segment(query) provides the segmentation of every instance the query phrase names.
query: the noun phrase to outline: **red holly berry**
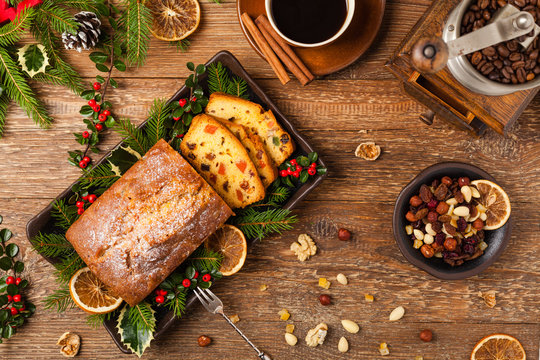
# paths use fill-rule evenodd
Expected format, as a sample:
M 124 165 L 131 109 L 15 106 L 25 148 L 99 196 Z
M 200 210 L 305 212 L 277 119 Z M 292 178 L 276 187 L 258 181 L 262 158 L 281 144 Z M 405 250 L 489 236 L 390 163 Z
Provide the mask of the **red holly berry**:
M 101 89 L 101 84 L 98 82 L 94 82 L 93 85 L 94 90 L 98 91 L 99 90 Z
M 299 165 L 296 166 L 296 171 L 300 171 L 299 172 L 303 170 L 303 169 L 304 168 Z
M 83 208 L 84 206 L 84 202 L 82 201 L 77 201 L 76 203 L 76 207 L 79 208 Z
M 97 103 L 95 99 L 92 99 L 88 101 L 88 105 L 93 108 L 95 107 Z
M 9 285 L 14 283 L 15 282 L 15 278 L 12 276 L 8 276 L 6 279 L 6 284 Z
M 293 172 L 293 176 L 296 178 L 299 178 L 300 174 L 300 171 L 297 170 Z
M 26 310 L 26 309 L 24 305 L 18 310 L 21 312 Z
M 18 314 L 18 310 L 15 308 L 13 307 L 9 310 L 11 311 L 11 315 L 15 316 L 16 315 Z
M 17 294 L 13 296 L 13 301 L 16 302 L 20 302 L 22 299 L 20 294 Z
M 191 101 L 194 102 L 198 99 L 194 96 Z
M 19 277 L 17 277 L 15 281 L 15 284 L 18 285 L 22 282 L 22 279 Z
M 212 279 L 211 278 L 210 274 L 206 274 L 204 275 L 203 275 L 202 279 L 204 282 L 208 282 Z
M 86 196 L 82 196 L 82 198 L 85 202 L 86 200 L 87 202 L 89 195 L 84 195 Z
M 101 108 L 99 104 L 96 104 L 93 108 L 94 111 L 96 112 L 100 112 Z
M 102 114 L 108 117 L 109 116 L 111 115 L 111 112 L 108 110 L 104 110 Z
M 173 117 L 173 120 L 176 121 L 180 120 L 182 118 L 180 117 Z
M 165 299 L 164 296 L 160 295 L 157 295 L 155 299 L 156 303 L 160 304 L 164 303 Z
M 183 107 L 185 106 L 187 102 L 186 99 L 182 98 L 184 99 L 180 99 L 179 101 L 179 105 L 182 107 Z
M 317 166 L 315 162 L 311 164 L 310 167 L 311 168 L 316 168 L 316 166 Z
M 283 177 L 284 177 L 288 176 L 288 174 L 286 170 L 281 170 L 280 172 L 280 176 Z
M 184 134 L 180 134 L 176 135 L 177 138 L 181 138 L 184 137 Z
M 289 161 L 292 165 L 297 165 L 297 163 L 296 159 L 293 159 Z
M 290 167 L 286 169 L 287 175 L 292 175 L 293 173 L 293 171 Z
M 316 170 L 315 168 L 311 168 L 311 166 L 308 170 L 308 174 L 312 176 L 316 174 Z
M 98 132 L 103 130 L 103 125 L 99 123 L 95 125 L 96 129 Z
M 196 270 L 195 273 L 193 277 L 195 279 L 197 279 L 199 275 L 199 274 Z
M 184 279 L 182 283 L 182 285 L 186 288 L 187 288 L 191 285 L 191 281 L 188 279 Z
M 95 202 L 97 198 L 98 197 L 94 194 L 92 194 L 88 196 L 88 201 L 91 203 Z
M 79 162 L 79 167 L 84 169 L 85 168 L 87 167 L 88 163 L 82 160 Z
M 85 163 L 90 163 L 91 159 L 87 156 L 83 157 L 82 161 L 87 162 Z
M 87 137 L 88 139 L 90 135 L 88 131 L 84 131 L 82 134 L 82 137 L 86 139 Z
M 107 115 L 106 117 L 103 113 L 98 116 L 98 120 L 101 122 L 103 122 L 107 120 Z
M 8 302 L 12 302 L 13 301 L 13 297 L 11 295 L 7 295 L 8 301 Z
M 84 208 L 78 208 L 77 213 L 79 214 L 77 215 L 82 215 L 84 212 L 85 211 Z
M 168 292 L 166 290 L 160 289 L 159 291 L 159 295 L 164 296 L 166 296 Z

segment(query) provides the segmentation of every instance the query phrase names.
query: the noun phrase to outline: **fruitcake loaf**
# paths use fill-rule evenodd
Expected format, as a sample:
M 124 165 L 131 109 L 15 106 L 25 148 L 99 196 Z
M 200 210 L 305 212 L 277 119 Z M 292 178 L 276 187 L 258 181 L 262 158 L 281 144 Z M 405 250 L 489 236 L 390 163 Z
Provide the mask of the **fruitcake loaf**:
M 108 286 L 110 290 L 132 306 L 143 300 L 209 236 L 219 228 L 233 213 L 229 207 L 179 153 L 170 147 L 164 140 L 160 140 L 110 188 L 93 203 L 67 231 L 66 237 L 93 273 Z
M 295 149 L 294 143 L 291 137 L 280 125 L 271 111 L 265 111 L 260 105 L 241 98 L 223 93 L 216 92 L 210 95 L 210 99 L 205 111 L 209 115 L 229 120 L 235 123 L 243 125 L 250 133 L 257 135 L 261 138 L 267 152 L 277 166 L 281 165 L 285 160 L 291 156 Z
M 265 189 L 255 167 L 243 145 L 227 127 L 211 116 L 202 114 L 193 118 L 191 125 L 181 144 L 181 151 L 184 156 L 215 189 L 231 208 L 241 208 L 265 198 Z
M 254 134 L 248 134 L 244 127 L 241 125 L 233 123 L 227 120 L 216 118 L 219 121 L 229 129 L 240 141 L 246 149 L 250 158 L 254 164 L 265 188 L 267 188 L 277 177 L 278 173 L 277 168 L 273 163 L 272 159 L 268 155 L 259 136 Z

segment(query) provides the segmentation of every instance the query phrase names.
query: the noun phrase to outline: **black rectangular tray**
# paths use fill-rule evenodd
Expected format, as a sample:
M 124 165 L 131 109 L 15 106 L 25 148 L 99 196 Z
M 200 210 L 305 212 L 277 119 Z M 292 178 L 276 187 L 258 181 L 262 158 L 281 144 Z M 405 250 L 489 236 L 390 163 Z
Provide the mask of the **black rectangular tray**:
M 248 83 L 250 100 L 258 103 L 266 109 L 271 109 L 276 118 L 292 137 L 297 145 L 294 157 L 300 154 L 308 154 L 314 150 L 280 111 L 238 61 L 229 51 L 220 51 L 207 62 L 206 66 L 216 62 L 220 62 L 229 69 L 231 73 L 244 79 Z M 320 184 L 327 174 L 319 175 L 317 174 L 304 184 L 298 187 L 286 203 L 283 208 L 291 210 L 315 188 Z M 52 202 L 28 222 L 26 229 L 28 239 L 35 237 L 39 232 L 47 229 L 51 216 Z M 168 330 L 178 319 L 172 311 L 167 311 L 163 316 L 159 316 L 154 336 L 155 340 Z M 116 318 L 105 322 L 104 326 L 109 333 L 120 350 L 125 353 L 132 353 L 122 343 L 116 327 Z M 169 103 L 189 96 L 189 89 L 184 86 L 170 98 Z M 72 187 L 78 180 L 58 195 L 55 200 L 68 199 L 73 195 Z M 121 141 L 95 164 L 101 164 L 116 149 L 122 145 Z M 186 302 L 186 311 L 192 306 L 196 299 L 192 292 Z M 207 74 L 206 73 L 198 79 L 202 86 L 206 87 Z M 318 164 L 325 167 L 323 160 L 319 157 Z M 44 257 L 47 261 L 54 263 L 56 259 Z M 147 121 L 146 119 L 139 127 L 144 127 Z M 252 240 L 247 246 L 252 246 Z

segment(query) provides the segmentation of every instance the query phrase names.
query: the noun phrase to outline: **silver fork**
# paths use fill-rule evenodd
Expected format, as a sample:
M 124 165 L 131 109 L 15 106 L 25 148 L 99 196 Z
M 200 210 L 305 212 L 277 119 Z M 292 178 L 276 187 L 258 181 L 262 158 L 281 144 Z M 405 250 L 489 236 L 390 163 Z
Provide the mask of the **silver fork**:
M 197 297 L 202 304 L 210 313 L 222 315 L 224 318 L 240 335 L 257 353 L 258 357 L 263 360 L 272 360 L 270 357 L 256 347 L 241 331 L 224 313 L 223 308 L 223 304 L 221 300 L 212 292 L 208 289 L 195 288 L 194 292 Z

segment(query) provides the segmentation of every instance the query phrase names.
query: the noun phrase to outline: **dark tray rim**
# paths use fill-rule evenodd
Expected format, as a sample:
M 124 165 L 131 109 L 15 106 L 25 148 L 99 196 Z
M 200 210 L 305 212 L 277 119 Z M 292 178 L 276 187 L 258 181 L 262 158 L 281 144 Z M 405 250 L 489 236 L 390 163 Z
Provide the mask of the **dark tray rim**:
M 315 151 L 306 140 L 296 129 L 293 125 L 283 114 L 255 81 L 246 71 L 234 55 L 228 51 L 222 50 L 215 54 L 206 64 L 207 66 L 215 62 L 220 62 L 236 75 L 242 78 L 247 82 L 250 89 L 262 102 L 263 107 L 272 111 L 280 123 L 289 132 L 296 143 L 296 151 L 300 150 L 306 153 Z M 53 202 L 62 199 L 69 198 L 72 194 L 71 188 L 79 181 L 80 177 L 61 193 L 47 206 L 31 219 L 27 222 L 26 233 L 28 241 L 37 235 L 40 230 L 44 228 L 49 221 Z M 291 210 L 297 206 L 312 190 L 320 184 L 327 175 L 327 173 L 322 175 L 318 175 L 303 185 L 299 187 L 283 207 L 285 209 Z M 124 346 L 118 333 L 116 327 L 116 319 L 112 319 L 104 322 L 104 327 L 110 335 L 115 343 L 122 352 L 128 354 L 133 353 Z M 172 311 L 168 311 L 164 317 L 157 325 L 154 335 L 155 340 L 165 333 L 179 318 L 175 317 Z M 177 101 L 186 95 L 183 94 L 189 90 L 183 85 L 167 102 Z M 104 155 L 95 165 L 99 165 L 109 157 L 111 153 L 122 145 L 124 141 L 121 141 Z M 187 299 L 185 308 L 186 312 L 194 303 L 196 298 L 192 293 Z M 327 167 L 319 155 L 318 163 L 322 166 Z M 50 258 L 44 257 L 49 263 L 54 263 L 54 259 Z M 148 119 L 141 123 L 138 127 L 143 127 L 147 123 Z M 253 242 L 251 242 L 247 245 L 251 246 Z
M 485 270 L 495 262 L 505 250 L 510 240 L 513 221 L 512 215 L 503 227 L 495 230 L 489 230 L 495 232 L 500 232 L 502 240 L 494 252 L 490 254 L 487 258 L 481 259 L 489 254 L 485 254 L 474 260 L 483 259 L 475 267 L 463 271 L 459 271 L 459 267 L 448 269 L 442 268 L 435 263 L 426 262 L 412 255 L 410 251 L 411 248 L 410 241 L 407 236 L 403 236 L 404 230 L 400 224 L 400 219 L 404 217 L 402 209 L 403 203 L 408 202 L 408 198 L 412 190 L 417 190 L 430 177 L 437 172 L 445 169 L 452 168 L 458 169 L 474 178 L 483 178 L 491 181 L 497 183 L 494 177 L 479 167 L 466 163 L 449 161 L 434 164 L 424 169 L 415 176 L 400 192 L 396 200 L 393 213 L 392 224 L 393 235 L 401 253 L 410 263 L 435 277 L 444 280 L 462 280 L 479 274 Z

